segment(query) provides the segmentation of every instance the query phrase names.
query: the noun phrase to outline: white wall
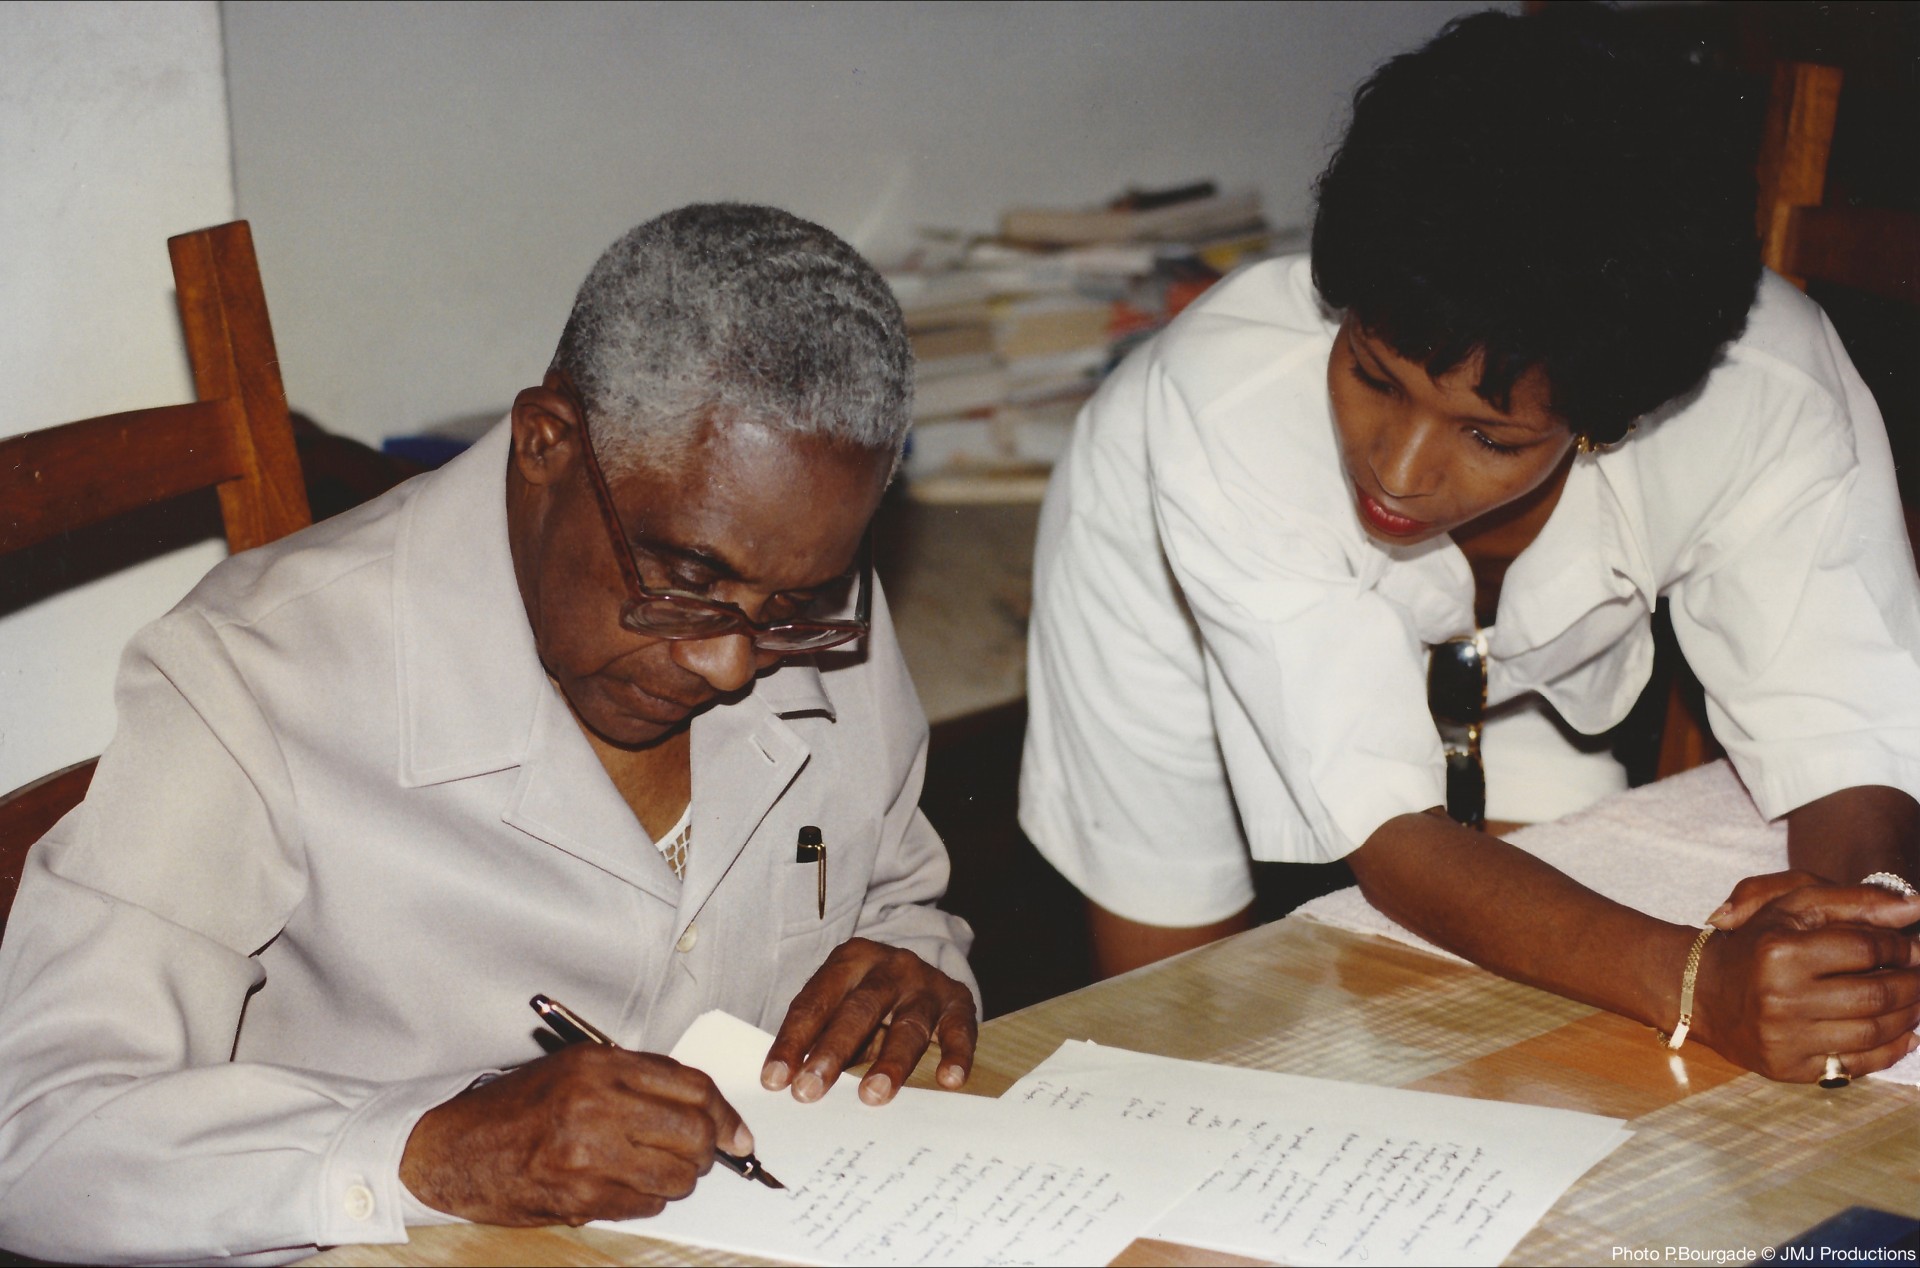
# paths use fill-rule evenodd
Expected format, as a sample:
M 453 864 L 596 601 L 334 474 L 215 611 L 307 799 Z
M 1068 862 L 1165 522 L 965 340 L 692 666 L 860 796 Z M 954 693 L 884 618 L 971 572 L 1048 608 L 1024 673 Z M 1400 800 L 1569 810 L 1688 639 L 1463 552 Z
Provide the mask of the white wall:
M 0 5 L 0 384 L 0 436 L 73 419 L 193 398 L 175 309 L 166 237 L 232 218 L 234 203 L 218 9 L 212 1 L 66 4 L 35 1 Z M 209 541 L 0 617 L 0 792 L 102 749 L 112 731 L 111 682 L 119 652 L 136 627 L 163 613 L 225 552 L 223 543 Z
M 544 368 L 576 285 L 599 250 L 630 225 L 690 199 L 730 197 L 772 202 L 824 223 L 872 254 L 896 249 L 919 223 L 987 230 L 1008 203 L 1089 204 L 1130 183 L 1172 183 L 1203 176 L 1261 185 L 1276 224 L 1305 224 L 1310 188 L 1356 83 L 1380 59 L 1425 40 L 1452 15 L 1484 5 L 1453 2 L 1244 4 L 851 3 L 390 5 L 238 3 L 224 6 L 240 211 L 254 223 L 291 401 L 332 428 L 370 440 L 469 415 L 497 412 Z

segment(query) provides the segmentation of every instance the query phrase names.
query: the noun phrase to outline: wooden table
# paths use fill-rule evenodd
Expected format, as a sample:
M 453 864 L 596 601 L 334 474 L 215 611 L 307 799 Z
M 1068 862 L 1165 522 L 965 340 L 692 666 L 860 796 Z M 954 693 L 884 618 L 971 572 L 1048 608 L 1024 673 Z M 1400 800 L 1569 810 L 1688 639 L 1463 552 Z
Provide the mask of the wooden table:
M 1000 1018 L 984 1026 L 971 1092 L 995 1096 L 1070 1038 L 1269 1070 L 1582 1110 L 1631 1120 L 1635 1136 L 1578 1182 L 1516 1249 L 1509 1263 L 1592 1264 L 1663 1262 L 1669 1246 L 1705 1251 L 1771 1248 L 1852 1204 L 1920 1214 L 1920 1089 L 1864 1081 L 1840 1092 L 1777 1084 L 1737 1070 L 1697 1044 L 1670 1058 L 1643 1026 L 1393 943 L 1291 918 L 1146 969 Z M 346 1265 L 502 1263 L 572 1265 L 762 1262 L 592 1229 L 501 1230 L 464 1226 L 415 1230 L 410 1246 L 335 1248 L 308 1263 Z M 1245 1263 L 1217 1254 L 1143 1239 L 1121 1256 L 1121 1264 Z M 1615 1248 L 1653 1253 L 1651 1259 L 1616 1257 Z M 927 1086 L 928 1062 L 913 1081 Z

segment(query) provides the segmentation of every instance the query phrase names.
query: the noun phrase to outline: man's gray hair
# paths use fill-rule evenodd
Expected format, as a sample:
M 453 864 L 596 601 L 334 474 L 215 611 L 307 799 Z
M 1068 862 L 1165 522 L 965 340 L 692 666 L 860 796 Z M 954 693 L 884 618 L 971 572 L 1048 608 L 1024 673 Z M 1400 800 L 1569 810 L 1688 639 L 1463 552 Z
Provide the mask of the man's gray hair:
M 595 450 L 609 470 L 625 469 L 644 455 L 659 459 L 691 440 L 701 421 L 751 422 L 791 434 L 815 436 L 897 455 L 911 420 L 913 358 L 898 304 L 880 274 L 845 242 L 818 226 L 775 208 L 742 204 L 695 204 L 667 213 L 626 233 L 599 258 L 580 289 L 552 364 L 571 378 L 589 413 Z

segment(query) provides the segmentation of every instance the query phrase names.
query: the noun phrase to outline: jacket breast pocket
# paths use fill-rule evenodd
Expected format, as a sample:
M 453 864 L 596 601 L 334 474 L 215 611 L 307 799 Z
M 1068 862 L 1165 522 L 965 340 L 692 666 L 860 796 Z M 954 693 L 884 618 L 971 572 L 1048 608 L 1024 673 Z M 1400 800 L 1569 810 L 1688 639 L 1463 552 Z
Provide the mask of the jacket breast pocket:
M 813 934 L 831 934 L 833 946 L 853 935 L 867 892 L 876 860 L 880 822 L 876 817 L 820 823 L 823 850 L 796 845 L 777 868 L 780 877 L 775 887 L 780 934 L 783 940 Z

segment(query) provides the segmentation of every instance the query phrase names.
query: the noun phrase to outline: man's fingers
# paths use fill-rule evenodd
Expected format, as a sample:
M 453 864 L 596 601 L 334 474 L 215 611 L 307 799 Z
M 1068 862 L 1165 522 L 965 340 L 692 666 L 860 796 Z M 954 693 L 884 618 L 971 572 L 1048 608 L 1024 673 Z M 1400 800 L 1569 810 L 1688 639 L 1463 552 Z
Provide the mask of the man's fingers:
M 860 983 L 843 997 L 793 1080 L 793 1092 L 797 1099 L 811 1102 L 823 1097 L 847 1065 L 852 1064 L 863 1051 L 868 1040 L 893 1009 L 901 989 L 890 973 L 884 971 L 870 972 Z
M 964 1085 L 970 1076 L 977 1037 L 977 1021 L 971 994 L 956 983 L 958 998 L 950 1001 L 936 1028 L 936 1035 L 941 1047 L 941 1056 L 936 1077 L 942 1087 L 956 1089 Z
M 859 977 L 862 966 L 849 965 L 836 951 L 795 997 L 768 1052 L 761 1076 L 762 1085 L 770 1090 L 779 1090 L 790 1085 L 808 1052 L 813 1049 L 846 992 Z
M 705 1173 L 715 1147 L 740 1155 L 753 1151 L 753 1139 L 741 1117 L 704 1072 L 656 1054 L 630 1054 L 634 1061 L 622 1081 L 626 1090 L 653 1101 L 656 1117 L 677 1106 L 707 1123 L 706 1130 L 691 1129 L 692 1118 L 679 1118 L 677 1131 L 700 1156 L 700 1171 Z M 710 1131 L 710 1139 L 696 1140 L 695 1135 L 705 1136 Z
M 935 1077 L 942 1087 L 953 1089 L 963 1086 L 971 1072 L 977 1028 L 971 994 L 952 980 L 936 974 L 930 994 L 896 1011 L 884 1049 L 861 1084 L 861 1098 L 871 1105 L 888 1102 L 918 1064 L 931 1042 L 938 1040 L 942 1052 Z M 930 1028 L 926 1018 L 935 1017 Z
M 641 1146 L 634 1151 L 632 1169 L 627 1176 L 627 1187 L 634 1192 L 636 1201 L 642 1201 L 650 1197 L 671 1200 L 685 1197 L 693 1191 L 698 1180 L 711 1169 L 712 1154 L 710 1149 L 704 1160 L 697 1164 L 675 1150 Z
M 892 1021 L 888 1024 L 880 1051 L 860 1085 L 859 1095 L 866 1104 L 879 1105 L 890 1101 L 916 1065 L 932 1041 L 933 1033 L 930 1019 L 936 1003 L 929 997 L 914 1000 L 896 1009 Z
M 838 947 L 795 999 L 768 1055 L 761 1082 L 771 1090 L 789 1086 L 797 1100 L 820 1100 L 847 1066 L 864 1060 L 873 1063 L 861 1084 L 861 1098 L 871 1105 L 890 1101 L 935 1038 L 942 1043 L 942 1058 L 936 1078 L 944 1087 L 959 1087 L 971 1073 L 976 1027 L 972 995 L 965 987 L 908 951 L 857 938 Z

